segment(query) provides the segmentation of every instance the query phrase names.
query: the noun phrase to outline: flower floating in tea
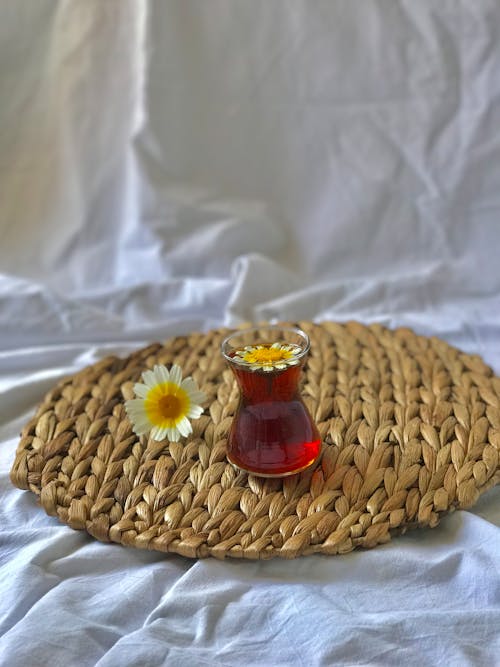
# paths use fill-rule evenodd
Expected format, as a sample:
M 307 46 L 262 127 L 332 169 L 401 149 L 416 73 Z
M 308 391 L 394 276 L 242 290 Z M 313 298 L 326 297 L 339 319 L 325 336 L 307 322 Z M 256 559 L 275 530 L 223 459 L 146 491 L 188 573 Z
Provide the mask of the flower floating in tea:
M 125 409 L 133 425 L 134 432 L 138 435 L 143 435 L 151 431 L 151 438 L 159 441 L 167 438 L 171 441 L 177 442 L 181 436 L 185 437 L 192 433 L 192 427 L 189 420 L 199 418 L 203 411 L 200 404 L 206 399 L 205 394 L 199 390 L 195 381 L 190 376 L 183 380 L 181 368 L 177 365 L 173 365 L 169 371 L 164 365 L 156 365 L 153 370 L 147 370 L 142 375 L 143 383 L 136 383 L 133 390 L 138 398 L 125 401 Z
M 298 357 L 302 351 L 300 346 L 293 344 L 282 344 L 277 342 L 270 345 L 265 345 L 247 346 L 237 351 L 233 357 L 235 362 L 247 365 L 252 370 L 272 371 L 276 369 L 284 369 L 289 366 L 298 364 L 300 360 Z

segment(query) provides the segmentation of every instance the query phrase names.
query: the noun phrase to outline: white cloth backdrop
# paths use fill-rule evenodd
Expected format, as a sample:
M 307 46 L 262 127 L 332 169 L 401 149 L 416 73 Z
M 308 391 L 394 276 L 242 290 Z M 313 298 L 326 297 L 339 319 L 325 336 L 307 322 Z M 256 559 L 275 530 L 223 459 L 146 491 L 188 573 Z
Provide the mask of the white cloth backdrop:
M 0 665 L 100 666 L 217 665 L 500 665 L 500 491 L 491 489 L 471 511 L 449 515 L 437 530 L 416 531 L 375 550 L 338 557 L 308 557 L 289 562 L 198 562 L 101 544 L 46 517 L 30 494 L 14 489 L 7 478 L 21 428 L 42 396 L 57 379 L 111 352 L 125 354 L 148 341 L 183 332 L 264 319 L 354 319 L 409 326 L 480 354 L 500 373 L 500 4 L 494 0 L 370 0 L 363 2 L 332 0 L 0 0 Z

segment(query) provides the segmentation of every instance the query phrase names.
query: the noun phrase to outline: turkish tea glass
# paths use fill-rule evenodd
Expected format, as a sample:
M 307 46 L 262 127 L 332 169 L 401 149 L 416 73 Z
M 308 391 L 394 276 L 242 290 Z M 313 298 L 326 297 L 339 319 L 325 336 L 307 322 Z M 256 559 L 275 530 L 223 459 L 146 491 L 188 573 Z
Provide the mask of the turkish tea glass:
M 300 394 L 300 379 L 310 345 L 308 334 L 297 328 L 274 326 L 267 326 L 237 331 L 226 338 L 222 345 L 222 353 L 237 380 L 240 392 L 239 403 L 230 429 L 227 452 L 227 459 L 238 468 L 261 477 L 282 477 L 297 473 L 311 466 L 318 458 L 321 447 L 321 439 L 317 428 Z

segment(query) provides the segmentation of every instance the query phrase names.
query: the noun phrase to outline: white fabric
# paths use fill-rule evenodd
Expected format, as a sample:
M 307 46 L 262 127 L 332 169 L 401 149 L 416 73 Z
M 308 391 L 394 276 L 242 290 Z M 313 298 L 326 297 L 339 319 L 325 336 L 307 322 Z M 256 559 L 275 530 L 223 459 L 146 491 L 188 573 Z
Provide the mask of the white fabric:
M 197 562 L 98 543 L 44 515 L 32 495 L 12 488 L 8 476 L 20 430 L 43 395 L 58 379 L 109 353 L 125 354 L 148 341 L 183 332 L 264 319 L 354 319 L 409 326 L 480 354 L 500 373 L 500 272 L 498 256 L 500 236 L 500 5 L 493 0 L 390 1 L 181 0 L 3 0 L 0 9 L 0 664 L 132 666 L 183 665 L 497 665 L 500 646 L 500 491 L 491 489 L 471 511 L 450 514 L 437 529 L 413 532 L 375 550 L 338 557 L 308 557 L 289 562 Z

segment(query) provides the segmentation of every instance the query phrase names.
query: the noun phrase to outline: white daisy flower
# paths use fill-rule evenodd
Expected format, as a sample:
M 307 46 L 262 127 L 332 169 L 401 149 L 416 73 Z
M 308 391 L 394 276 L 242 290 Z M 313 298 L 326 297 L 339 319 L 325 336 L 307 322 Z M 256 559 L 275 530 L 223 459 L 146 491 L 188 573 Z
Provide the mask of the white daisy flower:
M 303 350 L 299 345 L 293 344 L 282 344 L 277 342 L 271 345 L 262 345 L 250 346 L 237 350 L 233 358 L 235 362 L 246 365 L 252 370 L 262 370 L 268 372 L 277 369 L 281 370 L 293 365 L 297 365 L 300 361 L 299 356 Z
M 153 370 L 147 370 L 142 375 L 143 383 L 136 383 L 133 390 L 138 398 L 125 401 L 125 410 L 133 425 L 134 432 L 140 436 L 151 431 L 151 437 L 155 440 L 160 441 L 166 438 L 176 443 L 181 435 L 185 437 L 192 433 L 192 427 L 189 420 L 199 418 L 203 411 L 201 404 L 206 398 L 205 394 L 199 390 L 194 380 L 190 376 L 183 380 L 181 368 L 177 365 L 173 365 L 169 371 L 164 365 L 156 365 Z

